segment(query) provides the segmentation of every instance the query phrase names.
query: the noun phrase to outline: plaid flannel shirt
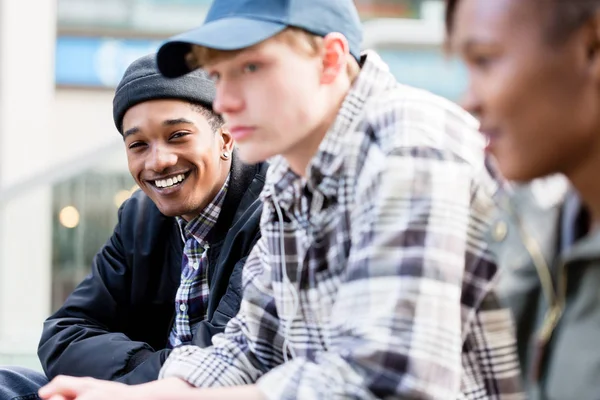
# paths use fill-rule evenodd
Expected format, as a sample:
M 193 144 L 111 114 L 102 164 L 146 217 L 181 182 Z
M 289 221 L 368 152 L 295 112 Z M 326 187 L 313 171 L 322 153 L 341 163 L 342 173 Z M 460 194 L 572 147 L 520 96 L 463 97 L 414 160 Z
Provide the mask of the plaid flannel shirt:
M 208 270 L 208 259 L 207 255 L 209 246 L 210 234 L 219 217 L 229 184 L 229 175 L 224 184 L 212 201 L 207 205 L 197 217 L 187 222 L 183 218 L 177 217 L 178 222 L 184 243 L 184 249 L 182 259 L 182 270 L 180 283 L 175 298 L 175 319 L 169 337 L 169 347 L 175 347 L 192 342 L 194 332 L 199 324 L 206 319 L 209 293 L 209 288 L 207 276 Z
M 272 164 L 263 193 L 262 236 L 244 265 L 244 295 L 239 314 L 229 322 L 224 333 L 214 337 L 212 348 L 181 347 L 172 352 L 161 372 L 161 377 L 178 377 L 198 387 L 230 386 L 255 383 L 268 399 L 404 398 L 435 399 L 521 399 L 520 377 L 510 312 L 498 306 L 493 290 L 497 270 L 484 239 L 491 226 L 493 197 L 498 185 L 485 168 L 482 137 L 476 132 L 477 122 L 456 105 L 423 91 L 398 84 L 376 53 L 368 52 L 360 73 L 307 170 L 306 180 L 296 176 L 282 158 Z M 291 360 L 284 363 L 284 350 Z

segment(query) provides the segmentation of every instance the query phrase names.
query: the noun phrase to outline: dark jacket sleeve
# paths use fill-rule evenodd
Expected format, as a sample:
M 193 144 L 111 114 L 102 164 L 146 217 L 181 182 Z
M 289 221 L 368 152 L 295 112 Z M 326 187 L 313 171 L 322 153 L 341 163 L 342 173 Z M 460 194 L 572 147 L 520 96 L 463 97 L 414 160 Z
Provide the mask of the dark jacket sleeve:
M 127 307 L 131 281 L 131 272 L 128 267 L 121 237 L 123 208 L 127 202 L 119 209 L 119 221 L 112 236 L 94 259 L 91 272 L 68 298 L 63 306 L 53 315 L 45 321 L 43 331 L 38 350 L 38 355 L 44 370 L 49 379 L 61 374 L 76 376 L 88 376 L 108 380 L 120 380 L 139 383 L 156 379 L 160 368 L 167 356 L 168 351 L 155 352 L 147 343 L 133 341 L 120 331 L 121 322 L 124 317 L 119 310 Z

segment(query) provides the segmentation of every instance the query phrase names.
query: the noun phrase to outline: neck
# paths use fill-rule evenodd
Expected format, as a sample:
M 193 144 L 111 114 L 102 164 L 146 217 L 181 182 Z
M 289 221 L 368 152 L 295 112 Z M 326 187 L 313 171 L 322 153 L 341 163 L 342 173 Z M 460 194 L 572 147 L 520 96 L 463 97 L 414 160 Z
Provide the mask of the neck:
M 193 213 L 182 215 L 181 216 L 187 223 L 197 217 L 215 198 L 225 183 L 231 169 L 232 162 L 231 158 L 226 161 L 221 161 L 221 172 L 220 176 L 218 180 L 213 187 L 198 210 Z
M 296 148 L 288 154 L 284 154 L 283 156 L 288 162 L 291 170 L 296 174 L 305 178 L 307 167 L 312 159 L 318 151 L 319 147 L 325 136 L 330 125 L 328 125 L 312 132 L 303 140 L 295 145 Z
M 321 122 L 301 142 L 296 144 L 294 149 L 287 154 L 282 155 L 288 162 L 292 171 L 301 177 L 305 177 L 308 166 L 313 158 L 317 153 L 320 145 L 337 117 L 339 111 L 350 88 L 349 85 L 344 90 L 338 90 L 333 100 L 328 103 L 334 105 L 325 114 Z

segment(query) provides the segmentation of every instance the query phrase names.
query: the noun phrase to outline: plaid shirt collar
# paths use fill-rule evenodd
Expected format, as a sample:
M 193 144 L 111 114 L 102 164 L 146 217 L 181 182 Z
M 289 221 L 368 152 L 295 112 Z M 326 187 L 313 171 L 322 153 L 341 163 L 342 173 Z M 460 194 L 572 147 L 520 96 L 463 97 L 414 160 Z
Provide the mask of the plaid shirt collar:
M 209 241 L 209 235 L 217 220 L 221 210 L 227 191 L 230 178 L 229 174 L 226 181 L 212 201 L 204 208 L 200 214 L 188 222 L 184 219 L 178 216 L 176 219 L 178 223 L 182 237 L 184 242 L 191 237 L 194 237 L 199 244 L 203 244 Z
M 329 129 L 320 145 L 316 155 L 312 158 L 308 166 L 306 179 L 299 176 L 291 170 L 288 162 L 281 156 L 274 157 L 268 173 L 265 188 L 260 196 L 263 201 L 270 198 L 275 194 L 282 209 L 289 209 L 294 202 L 295 194 L 306 184 L 312 189 L 320 192 L 327 198 L 335 196 L 337 191 L 336 181 L 341 170 L 344 153 L 342 149 L 346 140 L 348 131 L 354 122 L 360 118 L 365 105 L 370 98 L 373 92 L 380 92 L 397 84 L 388 67 L 375 52 L 366 51 L 363 56 L 363 64 L 359 74 L 345 98 L 334 122 Z

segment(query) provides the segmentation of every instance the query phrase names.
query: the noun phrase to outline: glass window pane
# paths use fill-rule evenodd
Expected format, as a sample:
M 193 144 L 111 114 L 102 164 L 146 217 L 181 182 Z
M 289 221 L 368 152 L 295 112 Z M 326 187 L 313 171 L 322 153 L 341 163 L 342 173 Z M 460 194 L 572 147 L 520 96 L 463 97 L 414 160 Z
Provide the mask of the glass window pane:
M 118 208 L 137 187 L 127 171 L 92 170 L 55 185 L 52 190 L 53 214 L 52 247 L 53 251 L 52 266 L 53 279 L 52 284 L 52 307 L 53 311 L 60 307 L 68 296 L 90 271 L 94 256 L 100 250 L 112 233 L 117 222 Z

